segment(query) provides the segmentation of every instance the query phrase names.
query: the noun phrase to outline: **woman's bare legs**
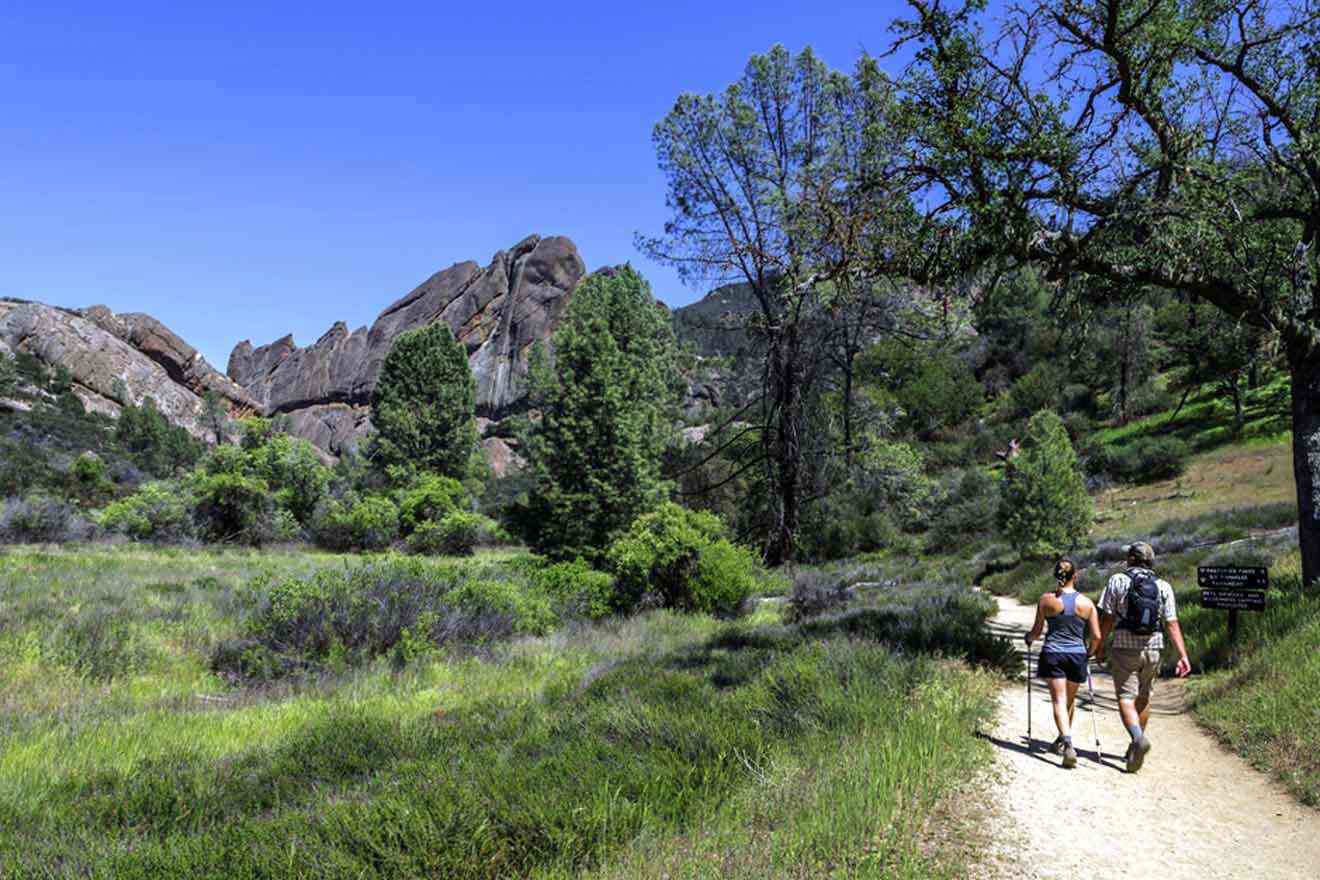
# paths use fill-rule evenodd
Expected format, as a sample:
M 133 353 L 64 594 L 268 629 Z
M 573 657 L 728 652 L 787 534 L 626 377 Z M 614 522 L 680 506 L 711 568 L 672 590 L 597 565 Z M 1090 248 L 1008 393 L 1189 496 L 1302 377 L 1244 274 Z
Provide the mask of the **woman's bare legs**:
M 1076 686 L 1064 678 L 1053 678 L 1048 681 L 1055 722 L 1061 737 L 1071 736 L 1071 723 L 1073 712 L 1073 707 L 1076 691 Z
M 1076 753 L 1071 744 L 1071 727 L 1079 683 L 1070 682 L 1064 678 L 1048 679 L 1054 716 L 1061 738 L 1065 741 L 1063 767 L 1068 768 L 1075 767 L 1077 762 Z

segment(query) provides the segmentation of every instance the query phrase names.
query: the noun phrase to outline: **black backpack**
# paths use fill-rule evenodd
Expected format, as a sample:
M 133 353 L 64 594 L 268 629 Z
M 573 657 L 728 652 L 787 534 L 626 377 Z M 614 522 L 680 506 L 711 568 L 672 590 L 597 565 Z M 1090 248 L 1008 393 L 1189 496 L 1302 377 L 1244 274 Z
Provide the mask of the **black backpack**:
M 1127 572 L 1131 582 L 1126 597 L 1124 610 L 1118 627 L 1139 635 L 1151 635 L 1158 631 L 1161 625 L 1161 599 L 1159 585 L 1153 573 L 1144 569 L 1132 569 Z

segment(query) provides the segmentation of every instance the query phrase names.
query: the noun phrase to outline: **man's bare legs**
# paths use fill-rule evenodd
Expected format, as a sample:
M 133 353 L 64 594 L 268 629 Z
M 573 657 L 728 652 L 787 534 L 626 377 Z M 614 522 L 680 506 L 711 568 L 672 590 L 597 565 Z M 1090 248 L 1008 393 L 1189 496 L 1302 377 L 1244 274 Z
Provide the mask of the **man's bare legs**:
M 1151 707 L 1149 697 L 1138 696 L 1135 700 L 1119 699 L 1119 706 L 1120 712 L 1124 726 L 1130 729 L 1134 725 L 1139 725 L 1144 733 L 1147 727 L 1151 713 Z

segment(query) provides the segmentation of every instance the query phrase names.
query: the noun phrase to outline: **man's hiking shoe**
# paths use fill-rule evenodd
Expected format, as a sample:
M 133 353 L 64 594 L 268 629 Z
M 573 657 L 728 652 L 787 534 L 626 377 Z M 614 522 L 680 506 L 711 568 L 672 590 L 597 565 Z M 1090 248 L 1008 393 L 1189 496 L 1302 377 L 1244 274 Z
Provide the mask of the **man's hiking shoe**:
M 1146 754 L 1151 750 L 1151 741 L 1144 735 L 1129 745 L 1126 757 L 1126 768 L 1128 773 L 1136 773 L 1142 768 Z
M 1064 752 L 1065 746 L 1065 742 L 1062 736 L 1058 736 L 1049 748 L 1052 753 L 1062 755 Z
M 1072 745 L 1065 745 L 1063 756 L 1062 766 L 1067 769 L 1075 768 L 1078 762 L 1078 754 Z

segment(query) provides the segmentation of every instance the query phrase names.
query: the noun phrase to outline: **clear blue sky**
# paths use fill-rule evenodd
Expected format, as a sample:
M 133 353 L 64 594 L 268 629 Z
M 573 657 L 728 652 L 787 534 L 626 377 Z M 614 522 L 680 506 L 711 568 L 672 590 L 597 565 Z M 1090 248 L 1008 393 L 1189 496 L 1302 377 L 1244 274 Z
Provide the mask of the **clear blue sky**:
M 633 250 L 634 231 L 657 232 L 666 217 L 663 186 L 650 140 L 651 129 L 680 93 L 717 91 L 737 77 L 748 55 L 780 41 L 795 51 L 810 43 L 832 66 L 849 68 L 863 49 L 884 50 L 897 2 L 520 2 L 307 4 L 61 3 L 0 3 L 0 295 L 153 313 L 195 345 L 222 371 L 232 344 L 245 337 L 260 345 L 289 332 L 308 345 L 337 318 L 358 327 L 436 270 L 466 258 L 482 261 L 532 232 L 570 235 L 591 268 L 630 260 L 650 278 L 658 297 L 675 306 L 701 296 Z

